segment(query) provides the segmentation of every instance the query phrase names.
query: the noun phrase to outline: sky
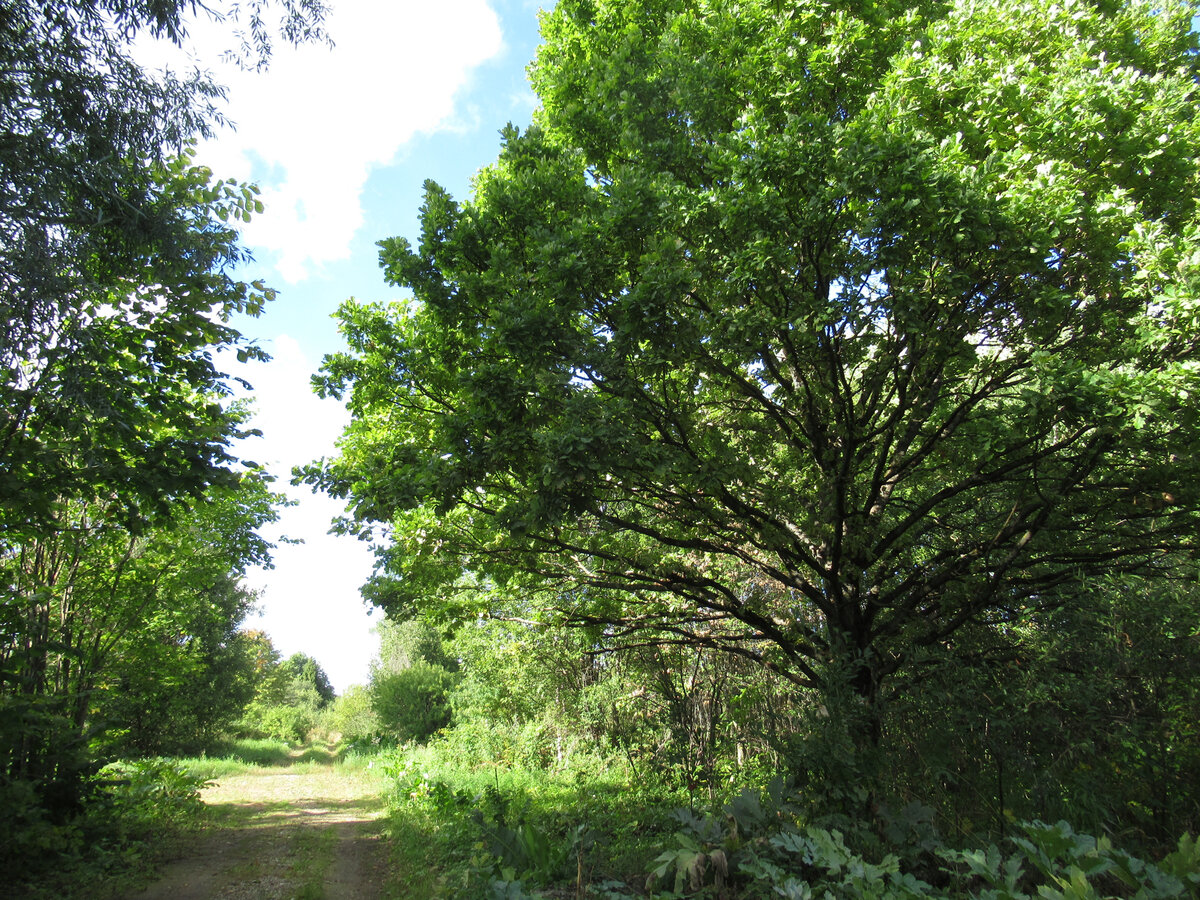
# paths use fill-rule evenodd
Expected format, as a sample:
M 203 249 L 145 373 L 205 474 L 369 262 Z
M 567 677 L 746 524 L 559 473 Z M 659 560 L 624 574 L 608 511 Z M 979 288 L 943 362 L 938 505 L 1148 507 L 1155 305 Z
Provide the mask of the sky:
M 241 277 L 264 280 L 279 293 L 262 317 L 233 323 L 274 357 L 270 363 L 226 367 L 254 385 L 255 425 L 264 435 L 241 446 L 240 456 L 265 464 L 278 479 L 275 487 L 296 501 L 265 536 L 301 539 L 303 544 L 277 544 L 271 571 L 252 570 L 246 583 L 259 592 L 258 611 L 244 626 L 264 630 L 284 657 L 300 651 L 316 658 L 339 692 L 365 681 L 379 642 L 372 630 L 383 614 L 369 611 L 358 590 L 372 570 L 370 548 L 353 538 L 328 535 L 331 520 L 342 511 L 341 503 L 288 483 L 292 467 L 331 454 L 348 416 L 338 402 L 316 398 L 309 384 L 324 355 L 343 348 L 333 315 L 343 299 L 400 300 L 399 292 L 383 283 L 375 242 L 399 234 L 416 241 L 423 182 L 432 177 L 459 198 L 468 197 L 471 176 L 499 155 L 499 131 L 507 122 L 526 127 L 537 103 L 524 72 L 538 44 L 538 0 L 392 0 L 332 0 L 327 26 L 335 47 L 277 45 L 266 73 L 242 72 L 220 62 L 221 51 L 231 45 L 229 30 L 198 21 L 191 27 L 188 54 L 229 88 L 223 114 L 235 124 L 199 148 L 199 160 L 220 176 L 258 183 L 266 211 L 243 229 L 243 241 L 256 258 Z M 142 50 L 145 65 L 181 65 L 179 55 L 167 46 Z

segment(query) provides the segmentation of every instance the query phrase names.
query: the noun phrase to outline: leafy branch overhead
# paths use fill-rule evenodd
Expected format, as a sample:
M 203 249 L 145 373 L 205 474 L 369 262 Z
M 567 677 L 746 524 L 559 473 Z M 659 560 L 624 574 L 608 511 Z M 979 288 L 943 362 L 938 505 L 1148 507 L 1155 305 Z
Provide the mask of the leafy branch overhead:
M 103 497 L 115 490 L 132 524 L 162 515 L 175 497 L 198 495 L 231 464 L 227 447 L 239 428 L 219 410 L 226 388 L 213 356 L 226 347 L 244 358 L 263 356 L 227 324 L 234 313 L 259 314 L 273 294 L 261 281 L 243 282 L 234 273 L 249 258 L 233 226 L 263 209 L 255 187 L 219 179 L 193 161 L 191 145 L 224 123 L 215 105 L 224 92 L 206 73 L 149 72 L 131 57 L 130 42 L 148 33 L 180 43 L 197 13 L 222 18 L 222 11 L 182 2 L 9 3 L 0 17 L 0 305 L 4 323 L 0 332 L 0 461 L 0 532 L 36 533 L 53 520 L 59 499 Z M 254 1 L 225 10 L 245 65 L 266 62 L 272 14 L 277 10 L 287 40 L 322 39 L 325 7 L 316 0 Z

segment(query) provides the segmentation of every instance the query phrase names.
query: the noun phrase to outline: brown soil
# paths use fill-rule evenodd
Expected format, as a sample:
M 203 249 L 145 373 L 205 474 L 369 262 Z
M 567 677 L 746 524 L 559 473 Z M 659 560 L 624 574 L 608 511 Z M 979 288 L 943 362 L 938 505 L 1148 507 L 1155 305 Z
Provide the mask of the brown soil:
M 181 849 L 182 857 L 169 862 L 156 883 L 130 900 L 312 900 L 382 900 L 387 853 L 379 832 L 383 809 L 378 782 L 367 773 L 346 771 L 336 766 L 305 765 L 290 769 L 265 769 L 223 778 L 203 794 L 217 821 L 225 823 L 206 832 Z

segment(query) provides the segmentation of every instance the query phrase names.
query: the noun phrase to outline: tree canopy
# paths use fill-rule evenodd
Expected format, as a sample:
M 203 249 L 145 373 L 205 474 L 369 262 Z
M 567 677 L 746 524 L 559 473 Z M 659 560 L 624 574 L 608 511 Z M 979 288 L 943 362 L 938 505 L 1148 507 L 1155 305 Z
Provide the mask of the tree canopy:
M 227 390 L 212 357 L 221 347 L 239 347 L 240 355 L 262 355 L 227 324 L 233 313 L 257 314 L 274 293 L 261 282 L 241 282 L 233 270 L 248 259 L 232 224 L 262 210 L 253 187 L 217 179 L 193 162 L 188 145 L 222 121 L 214 105 L 222 90 L 206 73 L 149 72 L 131 57 L 130 42 L 142 32 L 181 42 L 192 15 L 219 14 L 193 2 L 67 2 L 9 3 L 0 14 L 0 306 L 4 324 L 0 339 L 0 530 L 34 534 L 54 519 L 61 498 L 120 496 L 126 522 L 144 521 L 164 513 L 174 497 L 197 496 L 229 466 L 228 442 L 238 429 L 217 404 Z M 250 66 L 269 57 L 268 2 L 255 0 L 240 10 L 226 10 L 247 29 L 234 35 L 235 54 Z M 282 33 L 289 39 L 319 38 L 324 7 L 318 0 L 286 0 L 278 5 Z
M 1188 566 L 1197 543 L 1197 290 L 1200 285 L 1196 42 L 1188 3 L 1007 0 L 985 3 L 710 2 L 562 0 L 546 18 L 532 79 L 543 105 L 528 130 L 506 129 L 498 162 L 479 173 L 465 203 L 427 182 L 420 240 L 385 239 L 379 255 L 389 283 L 411 289 L 412 299 L 390 304 L 347 302 L 340 312 L 350 351 L 327 358 L 319 389 L 346 398 L 353 415 L 336 458 L 307 469 L 307 478 L 353 504 L 348 528 L 388 527 L 375 595 L 394 610 L 453 595 L 464 571 L 526 592 L 564 622 L 603 624 L 611 641 L 678 640 L 721 647 L 757 660 L 801 684 L 825 685 L 837 669 L 867 701 L 924 647 L 942 647 L 965 623 L 1010 623 L 1057 602 L 1089 573 L 1171 575 Z

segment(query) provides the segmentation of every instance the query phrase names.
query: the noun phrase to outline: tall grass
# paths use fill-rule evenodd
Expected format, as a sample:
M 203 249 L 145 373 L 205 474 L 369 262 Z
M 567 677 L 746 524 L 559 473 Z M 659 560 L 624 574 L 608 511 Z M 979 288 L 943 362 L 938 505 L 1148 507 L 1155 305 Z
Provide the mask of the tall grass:
M 253 768 L 271 768 L 286 767 L 300 774 L 334 764 L 349 768 L 366 768 L 374 765 L 373 761 L 378 754 L 350 749 L 345 744 L 318 741 L 299 745 L 272 738 L 254 739 L 225 739 L 200 756 L 182 759 L 178 761 L 188 772 L 208 778 L 216 778 L 237 774 Z
M 382 760 L 390 788 L 389 835 L 396 869 L 417 874 L 403 899 L 491 897 L 496 880 L 520 878 L 528 885 L 573 885 L 644 882 L 648 863 L 658 846 L 655 838 L 670 831 L 668 811 L 677 799 L 638 783 L 624 765 L 598 766 L 581 758 L 584 765 L 546 769 L 504 764 L 468 763 L 449 746 L 435 742 L 428 746 L 393 751 Z

